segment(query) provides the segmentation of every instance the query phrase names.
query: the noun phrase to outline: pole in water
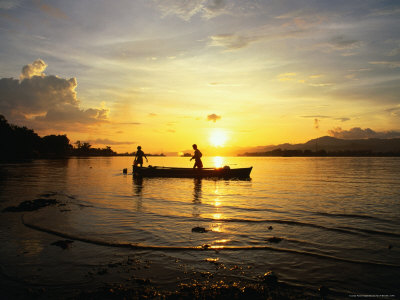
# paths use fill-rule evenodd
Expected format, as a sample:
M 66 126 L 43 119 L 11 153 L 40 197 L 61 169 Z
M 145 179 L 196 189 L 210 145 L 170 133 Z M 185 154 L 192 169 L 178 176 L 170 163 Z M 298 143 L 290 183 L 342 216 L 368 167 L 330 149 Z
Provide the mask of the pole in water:
M 123 174 L 127 174 L 127 168 L 124 168 L 123 170 Z

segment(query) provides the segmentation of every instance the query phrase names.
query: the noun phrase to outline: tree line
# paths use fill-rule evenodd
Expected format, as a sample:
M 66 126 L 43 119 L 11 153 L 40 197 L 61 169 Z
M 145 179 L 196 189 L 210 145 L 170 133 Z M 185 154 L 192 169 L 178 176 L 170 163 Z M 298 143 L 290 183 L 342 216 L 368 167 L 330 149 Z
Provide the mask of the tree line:
M 24 126 L 22 127 L 8 123 L 7 119 L 2 115 L 0 115 L 0 160 L 35 158 L 54 158 L 72 156 L 108 156 L 117 155 L 108 145 L 104 148 L 94 148 L 87 142 L 83 142 L 77 141 L 74 146 L 70 144 L 70 141 L 66 135 L 49 135 L 41 137 L 31 129 Z

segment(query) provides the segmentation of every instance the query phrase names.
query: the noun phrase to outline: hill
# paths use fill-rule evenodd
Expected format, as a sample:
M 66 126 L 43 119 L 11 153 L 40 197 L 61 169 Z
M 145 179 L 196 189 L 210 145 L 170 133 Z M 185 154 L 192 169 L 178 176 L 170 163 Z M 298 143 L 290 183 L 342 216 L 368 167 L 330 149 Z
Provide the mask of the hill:
M 271 152 L 278 154 L 279 153 L 278 148 L 282 151 L 297 151 L 291 154 L 297 155 L 306 150 L 306 154 L 317 153 L 323 151 L 329 154 L 367 154 L 375 155 L 378 154 L 400 154 L 400 138 L 388 139 L 356 139 L 348 140 L 335 138 L 327 136 L 309 140 L 305 143 L 293 144 L 286 143 L 277 145 L 260 146 L 251 148 L 248 148 L 239 155 L 271 155 Z

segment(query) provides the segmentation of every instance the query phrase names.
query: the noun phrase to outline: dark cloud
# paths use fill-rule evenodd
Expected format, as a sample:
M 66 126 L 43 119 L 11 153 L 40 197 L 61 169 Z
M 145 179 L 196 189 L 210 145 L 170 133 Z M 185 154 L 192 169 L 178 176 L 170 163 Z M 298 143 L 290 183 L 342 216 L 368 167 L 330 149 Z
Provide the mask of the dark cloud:
M 341 50 L 345 50 L 357 48 L 361 46 L 361 42 L 357 40 L 347 38 L 343 36 L 337 36 L 333 38 L 332 38 L 329 43 L 334 49 Z
M 345 122 L 350 120 L 350 118 L 344 117 L 342 118 L 334 118 L 334 120 L 341 121 L 341 122 Z
M 207 120 L 210 121 L 216 122 L 217 120 L 221 119 L 221 116 L 219 116 L 215 114 L 211 114 L 207 116 Z
M 77 86 L 77 82 L 76 78 L 65 79 L 52 75 L 43 74 L 48 64 L 39 59 L 23 67 L 19 80 L 11 78 L 4 78 L 0 79 L 0 111 L 12 122 L 18 123 L 22 122 L 34 128 L 43 128 L 46 124 L 57 128 L 74 124 L 92 124 L 107 121 L 108 110 L 92 108 L 82 110 L 75 90 Z
M 363 128 L 356 127 L 352 128 L 349 130 L 343 130 L 342 128 L 338 127 L 331 130 L 329 130 L 328 133 L 330 136 L 343 139 L 359 139 L 376 138 L 380 138 L 384 139 L 389 138 L 400 138 L 400 131 L 387 131 L 377 132 L 369 128 L 361 129 Z
M 348 121 L 351 119 L 347 117 L 340 117 L 334 118 L 330 116 L 322 115 L 307 115 L 305 116 L 300 116 L 303 118 L 309 118 L 318 119 L 318 122 L 320 121 L 319 119 L 332 119 L 334 120 L 343 122 Z

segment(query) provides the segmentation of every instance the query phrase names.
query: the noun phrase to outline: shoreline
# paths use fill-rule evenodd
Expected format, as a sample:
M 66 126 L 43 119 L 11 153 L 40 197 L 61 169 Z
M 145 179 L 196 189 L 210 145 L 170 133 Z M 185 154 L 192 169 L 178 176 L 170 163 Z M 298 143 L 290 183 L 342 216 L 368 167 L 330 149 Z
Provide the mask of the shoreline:
M 3 213 L 3 223 L 7 219 L 8 238 L 1 252 L 4 259 L 7 253 L 8 259 L 0 263 L 0 295 L 6 299 L 139 299 L 147 298 L 152 299 L 321 299 L 320 286 L 314 289 L 298 286 L 293 286 L 279 280 L 279 274 L 275 275 L 266 270 L 266 275 L 249 276 L 246 272 L 251 267 L 239 262 L 225 264 L 211 258 L 195 262 L 189 254 L 183 258 L 178 258 L 166 249 L 165 251 L 119 249 L 117 253 L 107 246 L 93 244 L 77 240 L 66 240 L 49 232 L 39 231 L 23 224 L 23 216 L 18 213 Z M 19 249 L 15 252 L 12 244 L 15 243 L 13 232 L 27 231 L 39 249 L 31 248 Z M 330 291 L 334 299 L 347 298 L 346 295 Z M 41 253 L 39 259 L 33 258 L 39 252 Z

